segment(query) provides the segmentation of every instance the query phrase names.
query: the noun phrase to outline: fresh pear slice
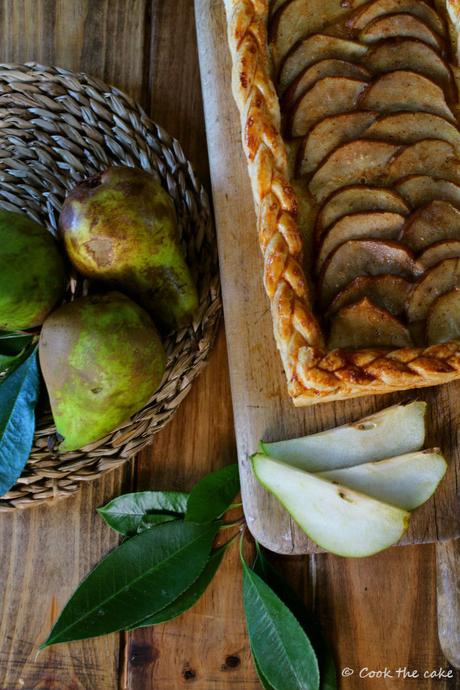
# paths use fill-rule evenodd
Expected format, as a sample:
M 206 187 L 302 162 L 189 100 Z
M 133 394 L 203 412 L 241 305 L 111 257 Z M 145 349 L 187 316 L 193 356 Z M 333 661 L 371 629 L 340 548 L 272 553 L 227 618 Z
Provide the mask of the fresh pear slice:
M 308 436 L 273 443 L 261 442 L 262 449 L 269 456 L 311 472 L 321 472 L 380 460 L 420 450 L 423 446 L 425 437 L 425 422 L 426 402 L 417 401 L 404 405 L 392 406 L 355 422 Z
M 439 483 L 447 470 L 447 464 L 439 449 L 430 449 L 402 455 L 375 462 L 361 464 L 353 467 L 323 472 L 318 475 L 325 479 L 344 485 L 348 488 L 402 509 L 410 511 L 426 502 L 434 493 Z
M 299 526 L 314 542 L 331 553 L 346 557 L 363 557 L 372 555 L 387 548 L 400 540 L 409 525 L 410 513 L 321 478 L 285 464 L 261 454 L 257 454 L 252 457 L 252 465 L 258 481 L 279 500 Z

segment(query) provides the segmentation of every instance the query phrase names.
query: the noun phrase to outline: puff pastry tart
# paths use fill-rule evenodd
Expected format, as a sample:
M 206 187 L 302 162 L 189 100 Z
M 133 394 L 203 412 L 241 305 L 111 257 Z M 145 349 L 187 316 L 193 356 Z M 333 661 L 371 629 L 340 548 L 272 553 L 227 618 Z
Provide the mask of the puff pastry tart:
M 300 405 L 438 384 L 460 377 L 460 136 L 458 113 L 456 40 L 460 0 L 439 3 L 426 0 L 252 0 L 225 0 L 233 71 L 233 93 L 241 114 L 242 134 L 257 215 L 258 233 L 264 264 L 264 284 L 271 306 L 275 335 L 294 404 Z

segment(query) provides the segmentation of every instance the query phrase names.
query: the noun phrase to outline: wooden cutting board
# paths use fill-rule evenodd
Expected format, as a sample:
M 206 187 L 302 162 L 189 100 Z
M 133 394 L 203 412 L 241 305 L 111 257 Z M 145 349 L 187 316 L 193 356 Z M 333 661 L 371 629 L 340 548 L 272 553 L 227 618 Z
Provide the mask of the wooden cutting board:
M 259 439 L 278 440 L 316 432 L 354 420 L 394 403 L 419 398 L 429 402 L 427 446 L 440 445 L 449 461 L 449 470 L 433 499 L 416 511 L 402 544 L 441 541 L 460 536 L 460 513 L 458 509 L 457 480 L 460 468 L 458 445 L 460 382 L 440 387 L 317 405 L 299 409 L 294 408 L 287 394 L 285 378 L 273 337 L 271 316 L 262 283 L 262 262 L 257 240 L 256 223 L 248 173 L 242 148 L 239 117 L 231 92 L 231 60 L 227 45 L 225 14 L 222 0 L 195 0 L 196 19 L 200 65 L 217 232 L 232 394 L 244 508 L 248 526 L 255 538 L 272 551 L 287 554 L 312 553 L 319 550 L 296 526 L 279 503 L 259 486 L 251 471 L 249 456 L 257 450 Z

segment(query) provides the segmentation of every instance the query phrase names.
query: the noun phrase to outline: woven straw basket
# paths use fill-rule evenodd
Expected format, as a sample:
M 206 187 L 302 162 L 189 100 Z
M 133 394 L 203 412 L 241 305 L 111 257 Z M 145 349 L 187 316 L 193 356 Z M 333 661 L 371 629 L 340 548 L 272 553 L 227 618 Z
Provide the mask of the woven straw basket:
M 193 380 L 204 365 L 216 333 L 221 312 L 217 254 L 207 195 L 197 179 L 179 144 L 149 119 L 140 107 L 120 91 L 84 74 L 76 74 L 62 69 L 29 63 L 25 65 L 0 64 L 0 207 L 12 211 L 23 211 L 56 233 L 58 215 L 66 193 L 83 179 L 111 165 L 138 166 L 156 174 L 175 202 L 182 242 L 199 290 L 200 306 L 192 326 L 175 333 L 165 341 L 169 361 L 163 383 L 152 399 L 140 412 L 109 436 L 81 450 L 54 456 L 48 451 L 48 439 L 55 431 L 50 415 L 39 417 L 31 457 L 15 488 L 0 499 L 0 510 L 10 510 L 65 496 L 77 490 L 80 482 L 94 479 L 122 463 L 150 442 L 153 435 L 166 424 L 189 391 Z M 86 283 L 74 277 L 69 288 L 69 298 L 86 290 Z

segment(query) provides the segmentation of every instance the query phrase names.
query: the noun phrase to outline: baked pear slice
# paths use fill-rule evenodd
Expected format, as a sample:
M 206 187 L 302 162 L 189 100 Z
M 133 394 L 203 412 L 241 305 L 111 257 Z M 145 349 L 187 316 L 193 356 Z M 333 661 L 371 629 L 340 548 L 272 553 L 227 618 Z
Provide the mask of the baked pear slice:
M 411 292 L 409 296 L 406 309 L 408 318 L 410 322 L 422 321 L 426 318 L 431 307 L 438 297 L 459 287 L 460 287 L 460 258 L 449 258 L 439 263 L 425 272 L 418 281 Z
M 347 61 L 336 59 L 325 59 L 306 67 L 291 84 L 286 91 L 281 102 L 281 108 L 286 109 L 291 108 L 299 98 L 317 82 L 325 77 L 341 77 L 354 79 L 364 81 L 368 81 L 371 75 L 368 70 L 361 66 Z
M 433 30 L 439 34 L 444 35 L 446 31 L 444 24 L 439 15 L 423 0 L 374 0 L 374 2 L 366 3 L 363 7 L 358 9 L 347 21 L 347 27 L 356 32 L 363 30 L 366 26 L 377 18 L 386 15 L 392 15 L 398 13 L 409 13 L 419 18 Z
M 456 155 L 460 156 L 460 133 L 457 127 L 442 117 L 424 112 L 403 112 L 381 116 L 369 125 L 363 136 L 367 138 L 381 140 L 396 144 L 410 144 L 426 139 L 435 139 L 444 141 L 453 146 Z
M 426 44 L 441 53 L 444 49 L 444 44 L 440 37 L 422 21 L 413 15 L 406 13 L 395 14 L 387 15 L 377 18 L 368 24 L 359 34 L 359 40 L 366 44 L 383 41 L 397 37 L 414 38 Z
M 398 275 L 409 279 L 416 275 L 420 274 L 420 267 L 414 259 L 412 253 L 399 243 L 380 240 L 349 240 L 341 245 L 326 261 L 319 279 L 319 293 L 322 305 L 327 306 L 337 294 L 341 290 L 357 276 L 368 276 L 386 274 Z
M 410 145 L 400 150 L 388 165 L 386 183 L 390 184 L 408 175 L 430 175 L 447 179 L 455 183 L 460 183 L 460 161 L 456 156 L 454 148 L 447 142 L 436 139 L 425 139 Z
M 367 47 L 359 43 L 341 38 L 318 33 L 309 36 L 293 47 L 282 63 L 278 76 L 278 88 L 281 95 L 285 92 L 286 88 L 309 66 L 321 60 L 330 59 L 338 59 L 351 62 L 358 62 L 367 53 Z
M 292 108 L 288 121 L 287 134 L 293 137 L 300 137 L 305 135 L 313 125 L 327 117 L 335 114 L 355 110 L 361 95 L 368 86 L 366 81 L 342 77 L 325 77 L 318 81 L 307 91 L 298 100 Z
M 411 283 L 402 277 L 388 274 L 373 276 L 359 276 L 354 279 L 342 290 L 336 296 L 328 309 L 327 316 L 330 316 L 343 308 L 359 301 L 366 297 L 375 305 L 381 307 L 389 312 L 394 316 L 399 316 L 403 314 L 409 293 L 412 287 Z
M 346 557 L 363 557 L 372 555 L 387 548 L 400 540 L 409 525 L 410 513 L 384 503 L 294 467 L 285 464 L 261 454 L 256 454 L 251 459 L 255 476 L 262 485 L 277 498 L 308 537 L 321 547 L 334 554 Z
M 425 270 L 437 264 L 446 259 L 453 258 L 460 258 L 460 240 L 446 240 L 435 243 L 426 248 L 422 254 L 418 257 L 418 261 Z
M 407 70 L 421 74 L 448 91 L 453 98 L 455 92 L 454 79 L 449 65 L 434 48 L 419 40 L 412 38 L 393 38 L 373 46 L 366 57 L 366 66 L 372 73 L 376 74 L 399 70 Z
M 343 145 L 331 153 L 318 170 L 314 174 L 309 183 L 309 190 L 317 202 L 322 203 L 331 195 L 341 188 L 359 184 L 364 185 L 385 185 L 389 163 L 396 156 L 401 148 L 396 145 L 380 141 L 358 140 Z
M 386 459 L 376 462 L 366 463 L 343 469 L 338 469 L 319 473 L 318 476 L 364 494 L 383 502 L 410 512 L 431 498 L 445 474 L 447 469 L 447 464 L 439 449 L 433 448 Z
M 426 323 L 426 338 L 429 345 L 447 342 L 458 339 L 460 339 L 460 289 L 456 288 L 438 297 L 432 305 L 429 310 Z
M 393 190 L 380 187 L 369 187 L 357 185 L 341 189 L 330 197 L 324 204 L 317 215 L 315 231 L 318 240 L 326 229 L 345 215 L 368 211 L 382 211 L 406 215 L 410 214 L 410 208 L 400 195 Z
M 423 447 L 425 439 L 425 419 L 427 404 L 421 400 L 409 403 L 391 406 L 354 422 L 303 437 L 276 442 L 261 442 L 261 447 L 267 455 L 310 472 L 318 472 L 353 466 L 418 451 Z
M 329 351 L 340 348 L 349 349 L 374 348 L 400 348 L 409 347 L 413 345 L 409 331 L 400 321 L 386 310 L 373 304 L 366 296 L 360 301 L 342 308 L 332 318 L 328 343 Z
M 456 124 L 455 117 L 447 104 L 443 90 L 434 82 L 419 74 L 408 70 L 400 70 L 383 74 L 365 91 L 360 101 L 360 108 L 367 110 L 385 113 L 409 111 L 424 111 L 443 117 Z
M 386 212 L 365 212 L 363 213 L 357 213 L 344 216 L 325 232 L 323 238 L 316 261 L 317 270 L 320 270 L 328 256 L 339 246 L 346 241 L 358 239 L 379 239 L 396 240 L 401 233 L 405 220 L 404 216 L 398 214 Z
M 434 200 L 441 200 L 449 202 L 455 207 L 460 208 L 460 186 L 448 180 L 440 178 L 433 178 L 428 175 L 413 175 L 403 178 L 395 183 L 394 188 L 412 208 L 416 209 Z
M 449 202 L 435 199 L 425 206 L 417 210 L 408 220 L 399 239 L 413 251 L 418 253 L 433 244 L 448 240 L 460 240 L 460 211 Z
M 348 112 L 324 118 L 311 129 L 300 146 L 297 161 L 297 172 L 299 176 L 307 175 L 315 171 L 328 155 L 342 144 L 358 138 L 371 127 L 377 118 L 377 113 L 358 111 L 354 112 Z
M 328 23 L 332 17 L 339 21 L 341 15 L 346 16 L 350 11 L 348 7 L 342 6 L 335 0 L 291 0 L 280 8 L 270 22 L 269 39 L 275 66 L 279 65 L 291 48 L 307 35 L 313 35 Z M 324 54 L 317 59 L 335 56 Z

